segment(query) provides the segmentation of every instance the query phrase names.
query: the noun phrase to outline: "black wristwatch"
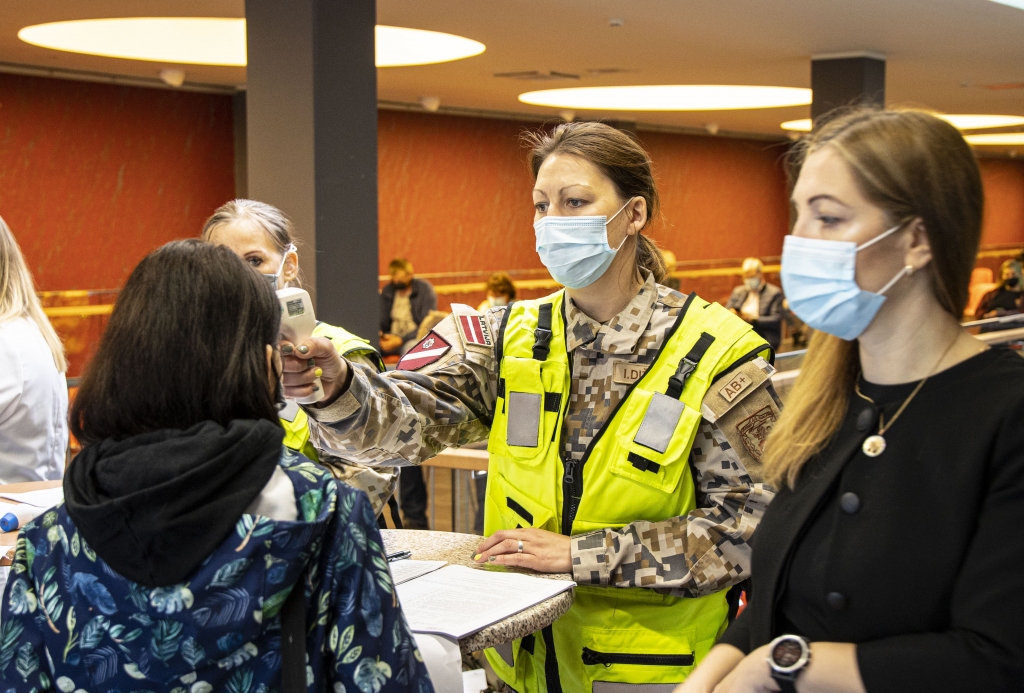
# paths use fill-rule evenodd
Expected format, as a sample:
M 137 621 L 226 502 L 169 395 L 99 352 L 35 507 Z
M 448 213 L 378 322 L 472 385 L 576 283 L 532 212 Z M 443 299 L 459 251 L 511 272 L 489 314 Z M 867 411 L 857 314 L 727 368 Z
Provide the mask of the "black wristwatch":
M 796 693 L 795 682 L 796 678 L 808 665 L 811 655 L 810 645 L 807 640 L 800 636 L 794 635 L 783 635 L 774 639 L 769 645 L 769 650 L 766 659 L 771 671 L 771 675 L 778 685 L 783 693 Z

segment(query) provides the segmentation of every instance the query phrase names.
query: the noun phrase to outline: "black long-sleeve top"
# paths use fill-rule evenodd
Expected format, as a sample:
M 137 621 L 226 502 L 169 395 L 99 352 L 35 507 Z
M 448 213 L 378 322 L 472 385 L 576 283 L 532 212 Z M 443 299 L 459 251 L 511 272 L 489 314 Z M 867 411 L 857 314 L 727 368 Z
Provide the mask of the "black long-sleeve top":
M 864 439 L 877 432 L 879 411 L 889 420 L 916 384 L 881 386 L 861 381 L 861 392 L 879 403 L 876 407 L 853 393 L 844 423 L 826 449 L 807 463 L 794 490 L 782 489 L 767 511 L 753 539 L 751 603 L 722 638 L 747 653 L 783 633 L 798 633 L 812 641 L 856 643 L 859 669 L 868 693 L 1024 691 L 1024 358 L 1006 349 L 991 349 L 932 377 L 884 436 L 888 447 L 875 459 L 861 452 Z

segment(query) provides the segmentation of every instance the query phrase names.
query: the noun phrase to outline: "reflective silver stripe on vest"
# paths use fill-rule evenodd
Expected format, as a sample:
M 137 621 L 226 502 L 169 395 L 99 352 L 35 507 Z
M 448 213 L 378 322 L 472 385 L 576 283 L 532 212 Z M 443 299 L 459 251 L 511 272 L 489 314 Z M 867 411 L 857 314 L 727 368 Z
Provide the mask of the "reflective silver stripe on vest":
M 679 683 L 633 684 L 616 682 L 605 682 L 593 681 L 592 693 L 672 693 Z
M 507 444 L 511 446 L 536 448 L 539 444 L 539 433 L 541 410 L 541 395 L 533 393 L 510 392 L 508 396 L 507 432 L 506 437 Z
M 634 442 L 661 453 L 666 451 L 674 433 L 685 407 L 683 402 L 660 393 L 655 393 L 648 407 L 642 422 L 634 438 Z

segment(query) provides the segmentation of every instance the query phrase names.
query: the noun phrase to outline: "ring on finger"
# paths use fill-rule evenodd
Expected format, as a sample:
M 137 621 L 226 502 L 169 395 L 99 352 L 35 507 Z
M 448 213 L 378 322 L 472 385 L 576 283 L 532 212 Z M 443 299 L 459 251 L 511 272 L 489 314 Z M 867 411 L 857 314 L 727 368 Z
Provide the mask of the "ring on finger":
M 520 540 L 518 542 L 518 546 L 517 553 L 523 553 L 523 549 L 524 547 L 523 542 L 524 541 Z

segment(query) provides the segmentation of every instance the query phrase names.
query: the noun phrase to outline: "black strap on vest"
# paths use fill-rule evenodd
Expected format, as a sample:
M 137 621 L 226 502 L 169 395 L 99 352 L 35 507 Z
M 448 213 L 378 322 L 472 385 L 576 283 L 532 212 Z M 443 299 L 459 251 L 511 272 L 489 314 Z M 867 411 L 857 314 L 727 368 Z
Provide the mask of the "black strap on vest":
M 542 636 L 545 647 L 545 661 L 544 665 L 545 673 L 545 680 L 547 693 L 562 693 L 562 689 L 558 669 L 557 654 L 556 656 L 552 625 L 542 629 Z
M 680 398 L 686 382 L 715 339 L 713 335 L 703 332 L 700 337 L 691 349 L 682 359 L 675 374 L 671 376 L 665 394 L 676 399 Z
M 630 452 L 627 457 L 628 461 L 637 469 L 641 471 L 648 471 L 657 474 L 660 468 L 660 465 L 634 452 Z
M 533 348 L 533 359 L 543 361 L 547 360 L 550 349 L 549 345 L 552 337 L 552 303 L 544 303 L 539 306 L 538 320 L 537 327 L 534 332 L 535 340 Z
M 280 613 L 281 623 L 281 652 L 282 656 L 281 675 L 281 689 L 283 693 L 305 693 L 307 689 L 306 680 L 306 615 L 303 584 L 301 576 L 285 601 Z

